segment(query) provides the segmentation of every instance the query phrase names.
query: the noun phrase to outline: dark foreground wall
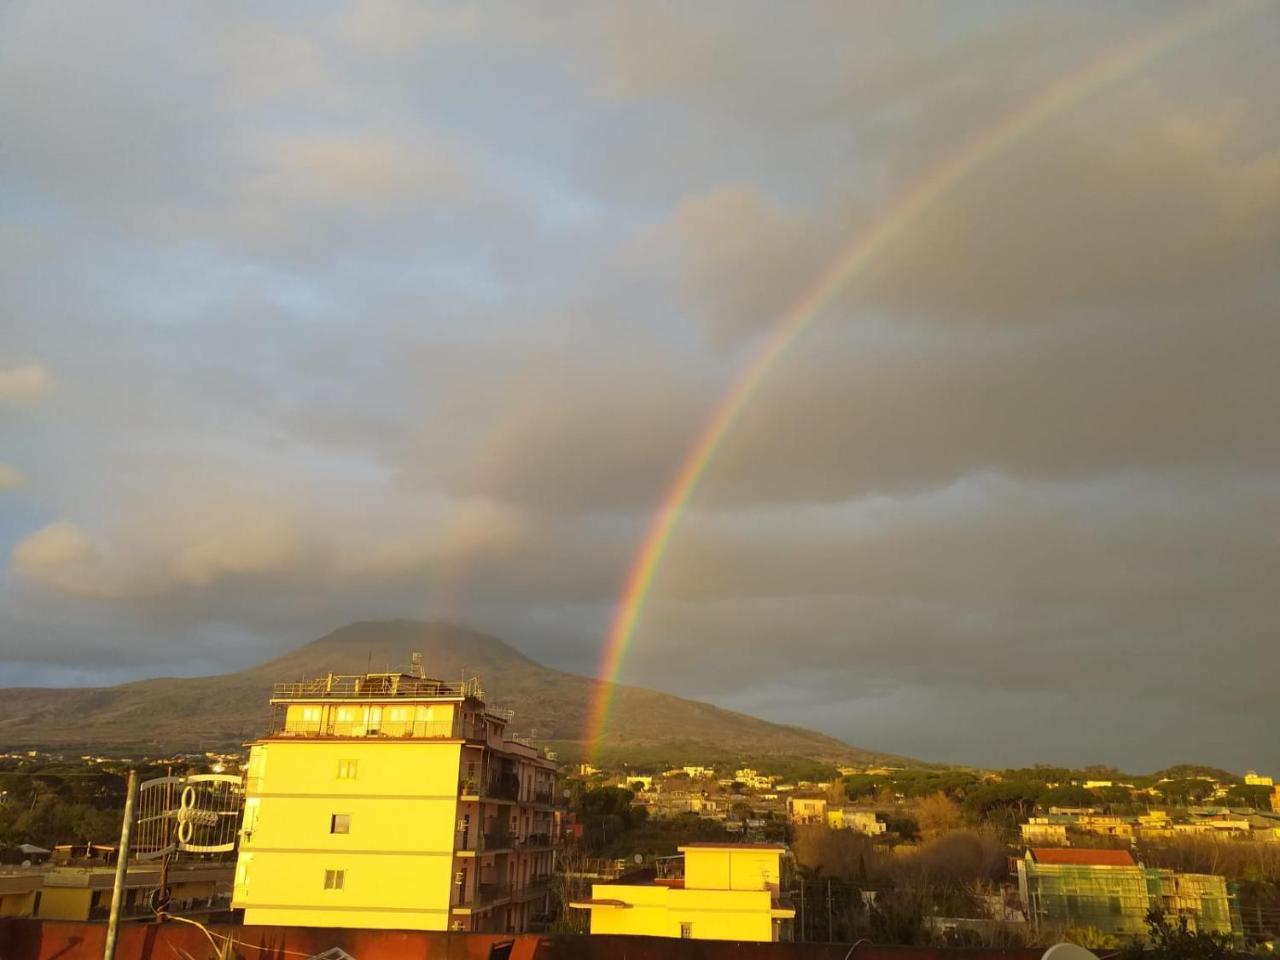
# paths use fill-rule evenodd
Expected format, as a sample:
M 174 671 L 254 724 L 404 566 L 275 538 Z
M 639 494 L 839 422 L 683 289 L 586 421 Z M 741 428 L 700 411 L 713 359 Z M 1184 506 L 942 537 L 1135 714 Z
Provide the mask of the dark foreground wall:
M 306 960 L 328 954 L 323 960 L 345 960 L 335 947 L 354 960 L 487 960 L 492 944 L 515 940 L 510 960 L 769 960 L 1031 960 L 1038 960 L 1041 951 L 1013 951 L 878 947 L 863 943 L 850 953 L 850 944 L 762 944 L 615 936 L 473 934 L 293 927 L 209 926 L 209 932 L 183 922 L 121 925 L 116 960 L 214 960 L 218 955 L 213 948 L 231 942 L 232 956 L 241 960 Z M 101 960 L 106 924 L 4 919 L 0 921 L 0 960 Z

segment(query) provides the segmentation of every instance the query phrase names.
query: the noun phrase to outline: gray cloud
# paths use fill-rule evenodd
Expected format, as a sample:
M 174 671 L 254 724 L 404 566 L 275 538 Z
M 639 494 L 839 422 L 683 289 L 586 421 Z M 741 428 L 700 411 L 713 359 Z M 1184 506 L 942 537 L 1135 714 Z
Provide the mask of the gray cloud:
M 913 5 L 707 8 L 678 19 L 660 7 L 456 8 L 386 2 L 339 10 L 77 11 L 22 3 L 5 12 L 0 42 L 0 115 L 11 147 L 0 183 L 0 488 L 0 678 L 55 683 L 235 669 L 359 616 L 453 616 L 496 631 L 552 665 L 590 672 L 629 564 L 676 469 L 769 327 L 921 176 L 1058 78 L 1175 15 L 1163 5 L 984 4 L 956 17 Z M 842 289 L 774 367 L 726 436 L 667 549 L 626 670 L 626 678 L 809 725 L 882 749 L 974 762 L 1109 761 L 1142 768 L 1189 758 L 1244 767 L 1280 762 L 1264 732 L 1280 718 L 1269 692 L 1277 504 L 1280 198 L 1274 17 L 1223 22 L 1071 108 L 973 172 Z M 1175 718 L 1194 738 L 1160 736 Z

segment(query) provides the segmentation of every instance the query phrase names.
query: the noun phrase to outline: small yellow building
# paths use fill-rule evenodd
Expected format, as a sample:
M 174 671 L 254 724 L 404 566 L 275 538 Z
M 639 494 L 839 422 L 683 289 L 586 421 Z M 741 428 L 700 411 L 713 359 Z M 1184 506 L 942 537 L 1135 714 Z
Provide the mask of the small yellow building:
M 36 896 L 42 884 L 42 875 L 40 871 L 29 868 L 15 868 L 0 872 L 0 917 L 28 917 L 34 914 Z
M 106 919 L 112 903 L 115 866 L 59 866 L 44 872 L 42 888 L 38 891 L 34 914 L 39 919 L 85 921 Z M 198 916 L 228 909 L 233 870 L 231 863 L 191 863 L 170 865 L 167 881 L 170 892 L 170 912 L 184 916 Z M 153 918 L 152 896 L 159 885 L 160 869 L 158 864 L 129 866 L 125 880 L 121 916 L 126 919 Z
M 794 795 L 787 798 L 788 821 L 793 824 L 820 824 L 825 822 L 827 810 L 827 800 L 820 796 L 810 796 Z
M 233 906 L 244 909 L 244 923 L 362 928 L 524 932 L 547 917 L 554 842 L 555 766 L 542 752 L 505 734 L 510 714 L 487 706 L 478 682 L 448 683 L 414 674 L 384 673 L 277 684 L 272 697 L 275 719 L 271 733 L 251 747 L 246 784 L 246 799 Z
M 796 911 L 781 900 L 781 860 L 786 848 L 775 844 L 736 844 L 692 843 L 678 848 L 684 857 L 684 878 L 594 884 L 591 899 L 570 903 L 571 908 L 591 910 L 591 934 L 618 934 L 703 939 L 768 942 L 790 938 L 790 923 Z

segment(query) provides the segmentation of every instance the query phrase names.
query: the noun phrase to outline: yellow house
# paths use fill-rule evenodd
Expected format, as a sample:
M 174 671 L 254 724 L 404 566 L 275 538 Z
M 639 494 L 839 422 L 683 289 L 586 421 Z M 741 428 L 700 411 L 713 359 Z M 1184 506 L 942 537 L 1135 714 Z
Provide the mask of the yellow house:
M 788 819 L 793 824 L 819 824 L 825 822 L 827 810 L 827 801 L 824 797 L 816 796 L 793 796 L 787 798 Z
M 591 899 L 570 903 L 571 908 L 591 910 L 591 934 L 620 934 L 686 938 L 766 942 L 789 939 L 789 921 L 795 917 L 795 910 L 781 901 L 780 862 L 786 847 L 773 844 L 737 844 L 691 843 L 678 848 L 684 856 L 684 877 L 680 879 L 657 878 L 649 881 L 594 884 Z
M 20 868 L 0 872 L 0 917 L 28 917 L 34 914 L 36 896 L 42 884 L 42 875 L 39 871 L 28 868 Z
M 244 910 L 244 923 L 369 928 L 524 932 L 544 921 L 553 859 L 555 766 L 540 750 L 505 736 L 510 714 L 487 707 L 478 682 L 446 683 L 416 674 L 385 673 L 276 684 L 272 698 L 274 721 L 270 734 L 251 746 L 246 783 L 246 799 L 233 905 Z
M 85 921 L 106 919 L 112 902 L 115 867 L 107 865 L 92 866 L 59 866 L 44 872 L 42 886 L 37 895 L 34 915 L 40 919 Z M 233 870 L 231 863 L 191 863 L 170 865 L 167 882 L 170 892 L 170 913 L 183 916 L 197 916 L 227 909 Z M 125 880 L 121 916 L 126 919 L 153 918 L 152 896 L 159 885 L 160 869 L 158 864 L 129 866 Z

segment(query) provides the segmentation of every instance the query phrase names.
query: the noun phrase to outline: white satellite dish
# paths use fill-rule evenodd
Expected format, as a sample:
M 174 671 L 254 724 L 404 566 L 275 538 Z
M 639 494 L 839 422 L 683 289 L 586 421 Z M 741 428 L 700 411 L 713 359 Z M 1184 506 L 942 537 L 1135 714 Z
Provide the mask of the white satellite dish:
M 1040 960 L 1099 960 L 1096 954 L 1087 949 L 1076 944 L 1063 942 L 1054 945 L 1047 949 Z

